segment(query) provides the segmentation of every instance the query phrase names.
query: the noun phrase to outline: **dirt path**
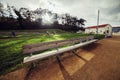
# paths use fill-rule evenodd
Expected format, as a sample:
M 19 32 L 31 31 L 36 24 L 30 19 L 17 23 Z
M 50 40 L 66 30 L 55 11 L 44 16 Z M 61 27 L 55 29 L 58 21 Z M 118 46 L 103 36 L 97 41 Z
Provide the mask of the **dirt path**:
M 29 75 L 26 80 L 120 80 L 120 36 L 116 36 L 116 37 L 105 39 L 99 41 L 95 43 L 88 46 L 84 47 L 81 49 L 79 49 L 75 50 L 75 53 L 71 52 L 66 52 L 66 54 L 59 57 L 60 58 L 54 61 L 56 62 L 52 62 L 49 60 L 45 60 L 47 61 L 43 62 L 38 66 L 34 69 L 30 71 Z M 24 80 L 26 76 L 27 70 L 26 68 L 22 68 L 22 69 L 12 72 L 6 75 L 0 77 L 0 80 L 16 80 L 16 76 L 17 78 L 17 80 Z

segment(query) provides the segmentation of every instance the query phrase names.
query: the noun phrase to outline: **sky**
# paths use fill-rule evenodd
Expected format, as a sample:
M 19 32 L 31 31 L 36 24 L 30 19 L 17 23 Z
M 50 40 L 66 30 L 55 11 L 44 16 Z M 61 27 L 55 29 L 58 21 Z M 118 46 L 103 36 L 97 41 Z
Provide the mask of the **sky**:
M 73 16 L 77 16 L 78 18 L 82 18 L 86 20 L 85 26 L 90 26 L 97 25 L 97 20 L 98 10 L 100 10 L 100 15 L 99 24 L 111 24 L 113 26 L 120 26 L 120 0 L 0 0 L 0 2 L 1 2 L 6 5 L 7 3 L 11 6 L 14 6 L 18 8 L 23 7 L 25 7 L 33 10 L 40 7 L 42 8 L 46 8 L 49 9 L 54 12 L 61 14 L 65 13 L 69 13 Z

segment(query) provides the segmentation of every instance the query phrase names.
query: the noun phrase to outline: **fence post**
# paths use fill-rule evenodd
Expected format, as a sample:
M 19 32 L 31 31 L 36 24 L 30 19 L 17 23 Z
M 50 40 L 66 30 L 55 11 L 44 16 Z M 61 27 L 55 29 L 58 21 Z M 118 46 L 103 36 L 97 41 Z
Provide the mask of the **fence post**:
M 75 41 L 71 40 L 71 45 L 74 46 L 74 42 Z
M 79 38 L 80 42 L 81 44 L 81 38 Z
M 56 41 L 56 48 L 55 48 L 58 52 L 58 45 L 57 47 L 58 43 Z

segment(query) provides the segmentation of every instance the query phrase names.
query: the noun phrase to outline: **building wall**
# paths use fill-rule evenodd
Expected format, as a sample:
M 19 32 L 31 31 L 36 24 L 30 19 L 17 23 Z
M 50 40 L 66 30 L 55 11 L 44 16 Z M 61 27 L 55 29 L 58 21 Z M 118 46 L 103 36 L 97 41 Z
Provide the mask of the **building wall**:
M 85 29 L 85 33 L 88 33 L 97 34 L 97 29 L 95 28 L 88 28 L 90 29 Z M 105 30 L 106 30 L 104 26 L 103 28 L 98 28 L 98 33 L 100 34 L 104 34 Z
M 107 27 L 106 27 L 109 32 L 107 36 L 112 36 L 112 26 L 111 25 L 107 25 Z
M 98 28 L 98 34 L 105 34 L 107 36 L 112 36 L 112 26 L 111 25 L 107 25 L 107 26 L 100 28 Z M 97 34 L 97 29 L 95 28 L 87 28 L 86 30 L 85 28 L 85 33 Z

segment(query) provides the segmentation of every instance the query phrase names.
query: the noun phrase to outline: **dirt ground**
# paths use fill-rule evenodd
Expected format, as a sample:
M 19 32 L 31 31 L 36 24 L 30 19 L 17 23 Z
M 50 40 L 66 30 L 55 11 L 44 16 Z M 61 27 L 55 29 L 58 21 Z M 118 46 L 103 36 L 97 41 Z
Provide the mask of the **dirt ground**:
M 54 56 L 54 59 L 48 59 L 40 62 L 40 64 L 35 68 L 28 71 L 28 68 L 26 67 L 23 68 L 13 72 L 7 74 L 0 77 L 0 80 L 120 80 L 120 36 L 114 36 L 111 38 L 103 39 L 98 41 L 94 43 L 79 49 L 76 49 L 73 53 L 72 51 L 64 53 L 64 55 L 59 56 L 59 59 L 56 59 Z

